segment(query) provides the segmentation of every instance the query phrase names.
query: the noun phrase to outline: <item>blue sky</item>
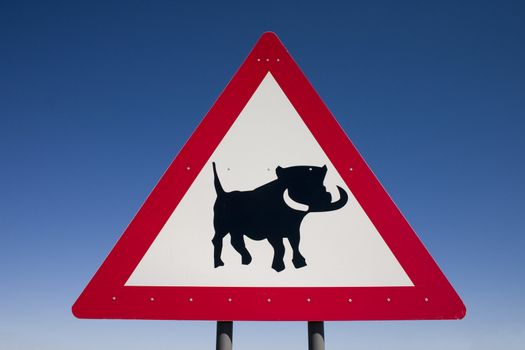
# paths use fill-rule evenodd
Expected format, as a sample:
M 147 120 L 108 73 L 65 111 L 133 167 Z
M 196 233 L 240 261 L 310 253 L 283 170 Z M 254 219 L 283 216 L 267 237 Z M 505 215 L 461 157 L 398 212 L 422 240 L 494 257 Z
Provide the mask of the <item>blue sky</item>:
M 519 1 L 390 2 L 386 1 L 298 2 L 183 2 L 1 1 L 0 6 L 0 255 L 0 349 L 129 349 L 158 348 L 208 349 L 214 347 L 214 322 L 107 321 L 74 319 L 69 309 L 158 180 L 264 30 L 277 33 L 422 240 L 467 305 L 467 317 L 461 321 L 385 322 L 327 322 L 326 329 L 327 349 L 494 349 L 521 349 L 525 341 L 525 255 L 524 220 L 525 136 L 525 6 Z M 306 325 L 300 322 L 286 323 L 236 322 L 234 344 L 236 349 L 306 348 Z

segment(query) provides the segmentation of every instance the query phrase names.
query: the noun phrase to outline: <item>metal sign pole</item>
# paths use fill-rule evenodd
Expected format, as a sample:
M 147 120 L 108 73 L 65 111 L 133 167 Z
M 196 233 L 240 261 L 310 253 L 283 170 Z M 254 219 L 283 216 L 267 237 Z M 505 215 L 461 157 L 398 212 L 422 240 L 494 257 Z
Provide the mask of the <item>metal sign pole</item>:
M 233 323 L 232 321 L 218 321 L 217 324 L 216 346 L 216 350 L 232 350 Z
M 308 321 L 308 350 L 325 350 L 324 331 L 324 321 Z

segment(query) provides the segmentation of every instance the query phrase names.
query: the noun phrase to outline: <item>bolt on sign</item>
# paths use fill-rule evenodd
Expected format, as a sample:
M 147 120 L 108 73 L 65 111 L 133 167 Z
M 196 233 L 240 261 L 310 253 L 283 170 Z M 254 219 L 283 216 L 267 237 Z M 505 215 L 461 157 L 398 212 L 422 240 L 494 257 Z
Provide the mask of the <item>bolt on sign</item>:
M 80 318 L 204 320 L 352 320 L 459 319 L 465 316 L 465 306 L 410 226 L 276 35 L 272 33 L 264 33 L 210 110 L 171 164 L 108 256 L 73 306 L 73 313 Z

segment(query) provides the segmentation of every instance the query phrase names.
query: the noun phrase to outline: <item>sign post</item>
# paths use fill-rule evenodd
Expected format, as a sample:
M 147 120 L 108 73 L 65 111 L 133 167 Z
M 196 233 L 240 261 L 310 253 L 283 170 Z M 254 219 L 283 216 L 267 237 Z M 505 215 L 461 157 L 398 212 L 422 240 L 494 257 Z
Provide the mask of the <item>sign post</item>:
M 308 321 L 308 350 L 325 350 L 324 331 L 324 322 L 320 321 Z
M 216 350 L 232 350 L 233 336 L 233 321 L 218 321 L 217 324 L 216 348 Z
M 389 320 L 462 319 L 467 311 L 461 300 L 413 230 L 279 39 L 274 33 L 264 33 L 203 120 L 164 174 L 115 246 L 73 306 L 73 314 L 80 318 L 152 319 L 163 320 L 230 320 L 217 322 L 217 348 L 231 349 L 233 320 L 317 321 L 308 323 L 310 349 L 324 349 L 323 320 Z

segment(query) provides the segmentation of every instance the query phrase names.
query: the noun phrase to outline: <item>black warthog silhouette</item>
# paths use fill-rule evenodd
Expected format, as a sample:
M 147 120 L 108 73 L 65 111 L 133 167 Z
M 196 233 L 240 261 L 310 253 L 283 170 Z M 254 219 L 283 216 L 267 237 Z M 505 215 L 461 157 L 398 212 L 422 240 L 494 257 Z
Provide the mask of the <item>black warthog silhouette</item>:
M 277 166 L 276 171 L 277 179 L 254 189 L 250 191 L 238 191 L 226 192 L 221 185 L 217 172 L 215 163 L 213 163 L 214 181 L 217 197 L 214 207 L 214 226 L 215 232 L 212 242 L 214 246 L 214 267 L 225 265 L 221 259 L 223 239 L 229 232 L 231 239 L 231 244 L 242 257 L 242 264 L 251 264 L 252 258 L 245 245 L 244 235 L 255 240 L 267 239 L 273 248 L 274 252 L 272 268 L 278 272 L 282 271 L 286 267 L 283 260 L 285 249 L 282 238 L 287 238 L 293 250 L 293 263 L 296 269 L 307 265 L 305 259 L 299 251 L 300 233 L 300 226 L 303 219 L 308 213 L 332 211 L 342 208 L 347 202 L 348 196 L 345 190 L 338 186 L 340 199 L 333 202 L 323 183 L 328 167 L 302 166 L 295 166 L 284 168 Z

